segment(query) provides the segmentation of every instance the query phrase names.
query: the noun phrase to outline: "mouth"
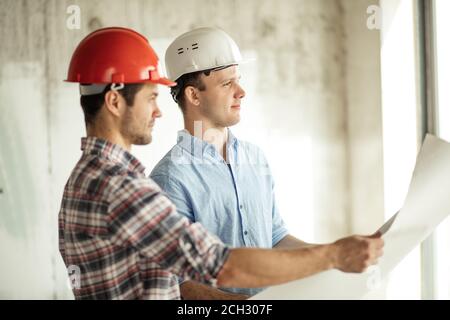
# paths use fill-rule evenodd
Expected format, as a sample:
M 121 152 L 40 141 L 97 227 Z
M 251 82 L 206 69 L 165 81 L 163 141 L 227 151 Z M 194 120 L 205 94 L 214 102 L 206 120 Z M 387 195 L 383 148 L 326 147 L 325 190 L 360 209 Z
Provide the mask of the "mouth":
M 236 105 L 232 105 L 231 108 L 234 109 L 240 109 L 240 104 Z

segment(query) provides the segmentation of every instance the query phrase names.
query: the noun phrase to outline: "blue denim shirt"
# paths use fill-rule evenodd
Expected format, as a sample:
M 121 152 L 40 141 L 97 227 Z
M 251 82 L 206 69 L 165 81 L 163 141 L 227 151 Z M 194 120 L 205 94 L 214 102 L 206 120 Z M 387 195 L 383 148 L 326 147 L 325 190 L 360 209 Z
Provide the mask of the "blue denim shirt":
M 277 244 L 288 232 L 277 208 L 274 195 L 274 183 L 267 161 L 261 150 L 253 144 L 238 140 L 228 129 L 227 156 L 226 162 L 213 145 L 193 136 L 185 130 L 178 132 L 177 144 L 168 152 L 152 171 L 151 177 L 167 194 L 176 206 L 179 213 L 184 215 L 193 222 L 199 222 L 204 225 L 206 229 L 218 236 L 223 242 L 232 247 L 252 247 L 271 248 Z M 230 288 L 225 290 L 233 292 L 252 295 L 261 290 L 254 289 Z

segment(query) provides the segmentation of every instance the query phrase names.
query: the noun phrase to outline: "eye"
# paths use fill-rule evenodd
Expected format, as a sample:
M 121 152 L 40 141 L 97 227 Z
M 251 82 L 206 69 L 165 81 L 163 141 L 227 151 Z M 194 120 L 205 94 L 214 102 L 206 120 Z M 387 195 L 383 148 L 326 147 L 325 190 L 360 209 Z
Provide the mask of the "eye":
M 229 86 L 231 86 L 232 82 L 230 81 L 223 84 L 224 87 Z

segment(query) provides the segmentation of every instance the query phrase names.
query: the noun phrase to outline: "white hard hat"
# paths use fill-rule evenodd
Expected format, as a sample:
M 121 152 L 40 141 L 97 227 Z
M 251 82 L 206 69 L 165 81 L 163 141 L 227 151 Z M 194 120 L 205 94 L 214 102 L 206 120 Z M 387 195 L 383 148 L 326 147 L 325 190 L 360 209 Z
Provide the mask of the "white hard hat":
M 189 73 L 211 69 L 242 63 L 243 61 L 239 48 L 232 38 L 225 32 L 219 28 L 205 27 L 192 30 L 181 35 L 172 42 L 166 51 L 165 56 L 165 62 L 167 75 L 170 80 L 174 81 L 183 75 Z

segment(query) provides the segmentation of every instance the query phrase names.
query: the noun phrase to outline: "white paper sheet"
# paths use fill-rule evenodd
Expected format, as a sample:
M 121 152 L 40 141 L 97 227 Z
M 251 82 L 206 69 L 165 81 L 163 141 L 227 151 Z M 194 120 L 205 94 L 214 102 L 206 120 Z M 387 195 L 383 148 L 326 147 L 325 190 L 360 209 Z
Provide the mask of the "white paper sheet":
M 379 230 L 383 232 L 383 238 L 385 242 L 384 254 L 377 266 L 373 266 L 364 273 L 360 274 L 343 273 L 337 270 L 326 271 L 310 277 L 285 284 L 271 287 L 256 295 L 250 299 L 360 299 L 371 290 L 376 289 L 387 276 L 402 259 L 432 233 L 435 228 L 450 214 L 450 143 L 431 135 L 427 135 L 417 159 L 413 175 L 405 202 L 402 208 L 393 218 L 388 220 Z

